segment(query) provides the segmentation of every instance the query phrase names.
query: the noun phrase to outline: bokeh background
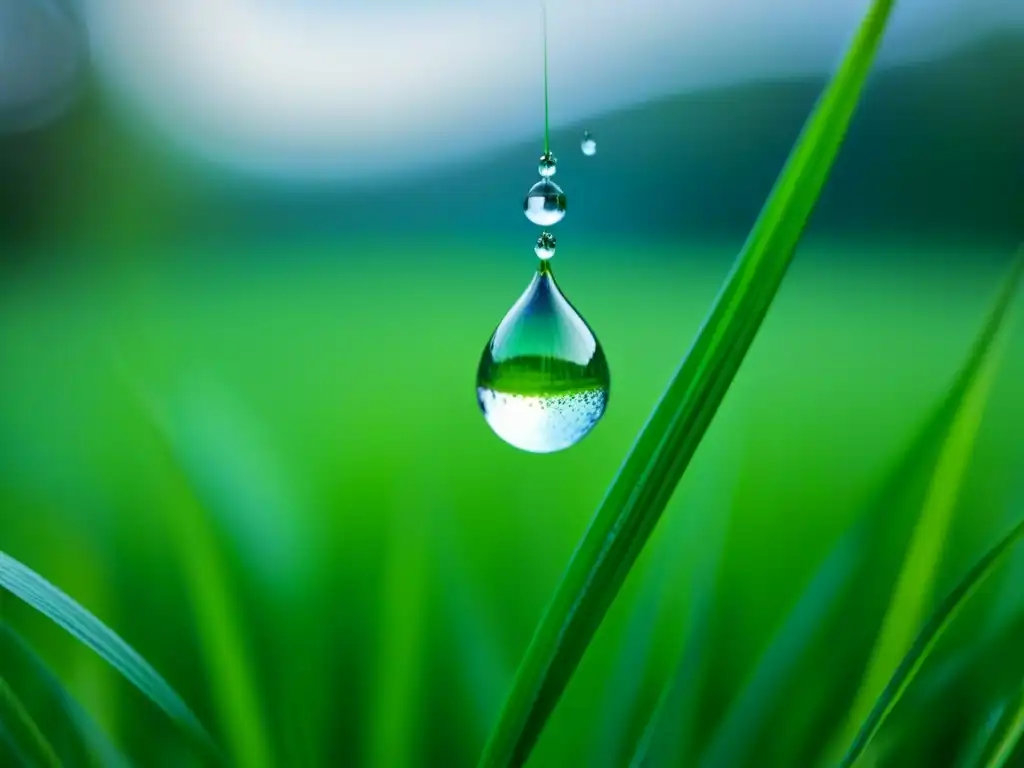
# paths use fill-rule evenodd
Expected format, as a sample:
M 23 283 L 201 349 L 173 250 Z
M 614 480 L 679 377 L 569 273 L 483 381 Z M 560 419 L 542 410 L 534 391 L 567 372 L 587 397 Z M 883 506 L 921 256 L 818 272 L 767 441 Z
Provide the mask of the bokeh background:
M 533 629 L 594 509 L 695 334 L 866 2 L 550 0 L 549 11 L 551 144 L 569 203 L 553 265 L 561 287 L 600 337 L 613 373 L 609 411 L 593 433 L 569 451 L 541 457 L 516 451 L 491 434 L 477 408 L 473 378 L 484 342 L 530 279 L 536 230 L 519 211 L 543 144 L 542 29 L 540 4 L 194 0 L 0 0 L 0 549 L 43 574 L 115 629 L 172 682 L 238 765 L 473 766 Z M 1013 0 L 903 0 L 843 150 L 785 284 L 692 466 L 537 746 L 534 766 L 622 766 L 679 656 L 708 558 L 713 576 L 709 643 L 701 662 L 695 754 L 709 744 L 812 576 L 963 364 L 1024 228 L 1024 5 Z M 978 667 L 989 627 L 1020 626 L 1019 561 L 1011 565 L 960 624 L 882 737 L 881 765 L 951 765 L 997 699 L 1019 689 L 1024 663 L 1019 646 Z M 1024 509 L 1024 326 L 1014 314 L 942 555 L 936 600 Z M 9 595 L 0 595 L 0 619 L 27 640 L 134 765 L 180 767 L 200 760 L 159 712 L 89 651 Z M 728 765 L 814 765 L 828 714 L 856 682 L 856 668 L 824 657 L 805 663 L 770 707 L 752 750 Z M 42 698 L 9 662 L 0 672 L 30 707 Z M 852 629 L 869 621 L 869 594 L 847 617 Z M 593 132 L 599 151 L 585 158 L 578 147 L 584 128 Z M 58 723 L 41 705 L 34 714 L 44 731 Z

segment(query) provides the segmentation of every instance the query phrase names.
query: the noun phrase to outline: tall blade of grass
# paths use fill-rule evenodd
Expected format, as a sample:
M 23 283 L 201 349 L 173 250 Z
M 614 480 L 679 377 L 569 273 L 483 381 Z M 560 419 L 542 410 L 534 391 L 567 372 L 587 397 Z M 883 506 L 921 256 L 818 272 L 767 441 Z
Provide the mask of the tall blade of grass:
M 1020 521 L 975 563 L 964 577 L 939 605 L 917 637 L 872 708 L 853 742 L 840 763 L 840 768 L 850 768 L 855 765 L 913 680 L 945 631 L 968 601 L 1024 535 L 1024 521 Z
M 684 361 L 645 426 L 582 539 L 526 653 L 503 710 L 482 755 L 481 767 L 523 764 L 620 587 L 659 518 L 726 393 L 779 288 L 850 123 L 895 0 L 874 0 L 836 75 L 828 85 L 798 139 L 725 284 Z
M 52 746 L 15 693 L 4 679 L 0 676 L 0 720 L 18 752 L 27 759 L 24 764 L 37 765 L 41 768 L 62 768 L 62 763 Z
M 1006 319 L 1019 275 L 1019 263 L 1011 269 L 965 362 L 944 398 L 884 475 L 854 527 L 841 538 L 762 659 L 748 683 L 716 731 L 704 753 L 701 765 L 736 765 L 756 750 L 760 736 L 770 731 L 770 718 L 784 705 L 783 686 L 793 686 L 798 664 L 820 669 L 807 660 L 821 659 L 820 664 L 836 664 L 832 631 L 848 632 L 847 604 L 858 597 L 857 585 L 863 582 L 875 562 L 873 546 L 891 536 L 893 501 L 909 478 L 925 472 L 934 477 L 935 445 L 944 441 L 991 355 L 991 348 Z M 834 591 L 814 597 L 830 583 Z M 805 685 L 798 695 L 808 697 Z M 811 654 L 812 642 L 817 650 Z
M 972 455 L 975 441 L 998 365 L 999 356 L 994 337 L 988 345 L 977 376 L 973 377 L 945 436 L 922 509 L 917 519 L 911 539 L 860 689 L 848 716 L 847 725 L 839 744 L 848 744 L 876 698 L 910 645 L 929 607 L 944 544 L 952 519 L 960 488 Z M 1016 262 L 996 304 L 996 316 L 1001 319 L 1014 296 L 1020 276 L 1024 271 L 1024 257 Z
M 63 628 L 106 661 L 200 743 L 212 747 L 213 742 L 201 724 L 182 699 L 149 663 L 101 621 L 63 592 L 26 566 L 0 551 L 0 587 L 10 592 Z
M 179 553 L 181 568 L 196 617 L 208 669 L 213 679 L 213 691 L 234 764 L 248 768 L 270 768 L 274 763 L 269 738 L 270 730 L 264 722 L 243 632 L 227 574 L 227 567 L 207 513 L 194 490 L 189 474 L 179 461 L 171 430 L 160 407 L 133 379 L 122 362 L 115 358 L 115 367 L 125 388 L 128 402 L 133 404 L 156 457 L 155 480 L 169 510 L 165 517 L 170 524 L 171 539 Z
M 106 734 L 24 639 L 10 626 L 0 622 L 0 672 L 10 677 L 14 676 L 32 686 L 42 698 L 38 706 L 44 708 L 51 718 L 56 719 L 62 740 L 51 726 L 51 742 L 65 768 L 77 765 L 92 766 L 94 757 L 103 768 L 128 768 L 129 762 L 110 741 Z

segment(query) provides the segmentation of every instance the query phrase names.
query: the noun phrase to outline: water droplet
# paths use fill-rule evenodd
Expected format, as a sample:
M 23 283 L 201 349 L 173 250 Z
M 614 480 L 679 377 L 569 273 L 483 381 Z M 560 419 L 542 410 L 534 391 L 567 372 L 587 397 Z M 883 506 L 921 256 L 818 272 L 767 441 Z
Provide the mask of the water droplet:
M 540 157 L 538 169 L 541 176 L 545 178 L 548 178 L 556 174 L 557 166 L 557 158 L 550 152 L 546 152 Z
M 610 374 L 603 350 L 588 325 L 559 290 L 547 260 L 540 262 L 532 281 L 498 326 L 484 350 L 477 373 L 477 399 L 487 423 L 498 436 L 516 448 L 535 453 L 549 453 L 565 449 L 575 444 L 591 431 L 604 414 L 609 396 Z
M 539 226 L 551 226 L 562 220 L 566 212 L 566 197 L 561 188 L 549 179 L 542 179 L 532 186 L 527 195 L 524 202 L 524 213 L 530 221 Z
M 596 142 L 589 131 L 585 131 L 581 143 L 581 149 L 584 155 L 589 156 L 593 156 L 596 152 L 597 147 Z
M 552 258 L 555 253 L 556 244 L 556 240 L 554 236 L 547 232 L 543 232 L 539 238 L 535 247 L 535 252 L 538 257 L 545 260 Z

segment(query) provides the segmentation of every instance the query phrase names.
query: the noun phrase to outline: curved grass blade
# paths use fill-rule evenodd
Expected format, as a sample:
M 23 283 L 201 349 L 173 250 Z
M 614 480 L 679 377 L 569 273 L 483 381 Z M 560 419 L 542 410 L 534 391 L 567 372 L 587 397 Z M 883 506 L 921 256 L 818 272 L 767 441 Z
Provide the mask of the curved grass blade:
M 4 679 L 0 676 L 0 723 L 4 724 L 4 730 L 10 740 L 15 751 L 19 753 L 27 765 L 37 765 L 41 768 L 62 768 L 62 764 L 54 749 L 15 693 Z
M 213 683 L 213 692 L 233 764 L 254 768 L 267 768 L 274 764 L 269 736 L 271 732 L 265 724 L 242 625 L 227 573 L 228 567 L 208 513 L 196 491 L 194 480 L 180 457 L 180 448 L 164 410 L 132 376 L 123 361 L 115 354 L 113 364 L 125 392 L 149 438 L 155 458 L 155 481 L 169 510 L 166 514 L 171 540 L 178 552 L 200 634 L 201 646 Z
M 726 393 L 779 288 L 850 123 L 895 0 L 874 0 L 840 67 L 812 112 L 696 340 L 645 426 L 584 535 L 522 661 L 506 703 L 482 755 L 480 767 L 521 765 L 528 755 L 610 605 L 659 518 Z
M 213 749 L 213 743 L 206 731 L 182 699 L 150 664 L 113 631 L 62 591 L 26 566 L 5 553 L 0 552 L 0 586 L 46 616 L 100 656 L 152 701 L 199 743 Z
M 840 763 L 840 768 L 850 768 L 855 765 L 882 726 L 913 680 L 945 631 L 965 604 L 1002 561 L 1012 548 L 1024 535 L 1024 519 L 998 541 L 968 572 L 965 576 L 940 604 L 917 637 L 878 699 L 851 745 Z
M 0 622 L 0 671 L 13 670 L 14 675 L 32 685 L 43 699 L 35 704 L 57 718 L 56 728 L 51 728 L 51 741 L 63 767 L 68 768 L 78 765 L 92 766 L 97 763 L 105 768 L 128 768 L 129 762 L 110 741 L 106 734 L 25 640 L 10 626 Z
M 773 718 L 788 706 L 787 695 L 807 699 L 807 690 L 800 683 L 800 674 L 816 674 L 817 664 L 836 664 L 836 635 L 850 632 L 845 608 L 861 599 L 858 588 L 877 566 L 876 548 L 881 541 L 888 548 L 893 534 L 893 508 L 909 478 L 934 477 L 939 453 L 935 446 L 945 440 L 990 357 L 991 348 L 1007 317 L 1019 274 L 1019 266 L 1011 270 L 965 362 L 947 392 L 879 482 L 853 528 L 844 534 L 806 590 L 741 694 L 721 722 L 702 757 L 702 765 L 737 765 L 767 739 L 777 744 L 780 735 L 772 730 Z M 852 571 L 830 579 L 825 574 L 852 558 Z M 823 581 L 835 585 L 834 597 L 814 600 L 814 592 L 824 589 Z M 812 753 L 818 749 L 806 738 L 802 746 Z M 789 755 L 788 759 L 806 761 L 809 757 Z M 843 658 L 839 664 L 854 663 Z M 831 765 L 840 758 L 834 754 Z
M 1024 273 L 1024 249 L 1022 249 L 1003 285 L 983 340 L 977 374 L 972 377 L 943 440 L 924 504 L 918 517 L 866 671 L 856 698 L 849 712 L 846 729 L 839 741 L 840 745 L 847 744 L 856 736 L 857 729 L 910 644 L 924 617 L 932 595 L 942 550 L 953 515 L 960 488 L 968 466 L 998 364 L 998 349 L 994 341 Z

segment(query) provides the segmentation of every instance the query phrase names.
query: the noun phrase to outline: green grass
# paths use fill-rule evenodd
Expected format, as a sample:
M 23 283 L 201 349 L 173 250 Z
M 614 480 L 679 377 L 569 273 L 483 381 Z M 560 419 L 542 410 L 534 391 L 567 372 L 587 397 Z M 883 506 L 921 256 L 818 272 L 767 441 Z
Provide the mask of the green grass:
M 624 282 L 614 246 L 564 266 L 566 289 L 601 332 L 611 363 L 622 371 L 608 416 L 577 449 L 545 457 L 520 454 L 493 436 L 475 407 L 474 368 L 482 341 L 529 278 L 530 263 L 495 257 L 442 315 L 423 280 L 459 285 L 463 259 L 442 260 L 391 278 L 388 291 L 402 309 L 362 333 L 353 333 L 376 303 L 351 285 L 380 282 L 385 265 L 354 270 L 315 263 L 162 270 L 139 304 L 125 304 L 123 282 L 92 279 L 54 285 L 43 276 L 9 288 L 0 307 L 2 490 L 4 548 L 96 611 L 167 678 L 224 746 L 230 744 L 203 637 L 222 628 L 199 629 L 194 600 L 183 587 L 188 555 L 166 534 L 178 509 L 159 488 L 166 477 L 149 426 L 120 383 L 125 362 L 159 402 L 174 404 L 175 445 L 214 536 L 252 661 L 247 665 L 275 759 L 297 765 L 367 764 L 389 733 L 406 733 L 393 748 L 414 763 L 473 765 L 537 619 L 602 489 L 593 478 L 610 476 L 686 345 L 677 328 L 695 332 L 727 266 L 728 244 L 684 244 L 637 252 Z M 696 714 L 688 754 L 702 753 L 775 637 L 817 568 L 877 492 L 881 519 L 888 520 L 878 480 L 966 360 L 1002 275 L 997 256 L 958 264 L 938 248 L 914 253 L 874 241 L 843 248 L 818 241 L 804 247 L 754 347 L 637 567 L 625 584 L 537 746 L 531 765 L 558 766 L 592 752 L 618 720 L 624 762 L 673 674 Z M 937 594 L 945 594 L 1018 511 L 1017 464 L 1024 335 L 1015 321 L 1008 333 L 935 579 Z M 897 706 L 879 736 L 922 748 L 969 714 L 958 707 L 1010 697 L 1024 674 L 994 687 L 988 681 L 996 658 L 1002 680 L 1023 660 L 1013 645 L 972 662 L 958 688 L 930 698 L 927 729 L 917 729 L 918 687 L 938 685 L 947 658 L 990 646 L 990 627 L 1006 626 L 1020 607 L 1018 592 L 998 573 L 949 630 L 909 691 L 914 707 Z M 33 644 L 89 712 L 116 693 L 117 717 L 102 723 L 137 765 L 182 765 L 189 748 L 120 682 L 78 674 L 90 658 L 8 598 L 3 616 Z M 791 716 L 811 692 L 850 689 L 851 671 L 825 656 L 789 649 L 798 662 L 765 705 L 756 754 L 767 764 L 800 764 L 800 747 L 823 728 Z M 871 602 L 889 596 L 893 578 L 865 581 L 840 621 L 846 636 L 872 624 Z M 646 641 L 626 639 L 644 594 L 659 594 L 656 620 Z M 633 646 L 647 671 L 635 681 L 619 672 Z M 407 326 L 427 316 L 418 343 L 394 352 Z M 636 690 L 619 715 L 608 714 L 623 678 Z M 430 370 L 413 398 L 398 373 Z M 927 479 L 893 471 L 923 501 Z M 689 666 L 679 661 L 686 637 L 698 641 Z M 671 567 L 652 569 L 662 548 Z M 662 587 L 640 590 L 647 575 Z
M 630 570 L 645 545 L 726 394 L 780 286 L 850 123 L 894 2 L 879 0 L 873 3 L 842 64 L 813 111 L 726 282 L 692 346 L 630 452 L 583 537 L 523 659 L 505 707 L 480 760 L 481 767 L 524 764 L 546 722 Z
M 1005 254 L 939 252 L 928 244 L 901 250 L 878 239 L 844 247 L 813 240 L 789 268 L 852 116 L 893 1 L 877 0 L 812 115 L 722 287 L 735 244 L 609 244 L 559 260 L 563 286 L 600 333 L 617 378 L 614 404 L 589 438 L 571 451 L 543 457 L 515 452 L 491 435 L 475 405 L 473 371 L 484 337 L 529 278 L 530 254 L 467 253 L 384 239 L 341 265 L 306 249 L 246 253 L 246 264 L 174 264 L 178 254 L 146 253 L 135 268 L 91 253 L 83 271 L 11 273 L 0 298 L 0 762 L 46 765 L 369 765 L 699 766 L 1007 765 L 1020 753 L 1024 652 L 1019 645 L 1024 487 L 1020 487 L 1024 337 L 1011 323 L 1024 249 L 991 306 Z M 537 387 L 533 355 L 550 353 L 545 327 L 516 337 L 528 347 L 501 375 L 519 388 Z M 566 381 L 590 374 L 565 366 Z M 616 477 L 602 501 L 601 479 Z

